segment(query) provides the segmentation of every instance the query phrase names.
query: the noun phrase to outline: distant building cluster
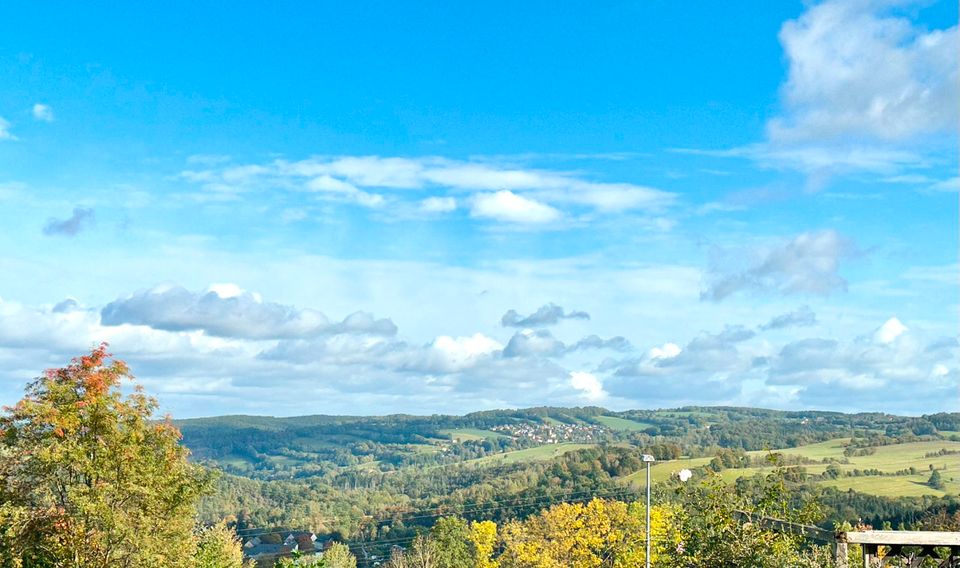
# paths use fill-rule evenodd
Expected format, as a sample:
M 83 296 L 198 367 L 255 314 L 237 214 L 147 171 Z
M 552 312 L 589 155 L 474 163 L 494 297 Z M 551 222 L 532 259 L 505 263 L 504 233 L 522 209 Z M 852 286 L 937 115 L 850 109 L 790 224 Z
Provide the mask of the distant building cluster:
M 259 561 L 288 556 L 297 553 L 304 556 L 320 554 L 333 543 L 329 540 L 320 541 L 315 534 L 309 531 L 293 531 L 285 533 L 272 533 L 245 539 L 243 545 L 243 552 L 245 557 Z
M 590 424 L 551 424 L 522 423 L 500 425 L 489 428 L 493 431 L 522 439 L 527 439 L 540 444 L 552 444 L 564 442 L 595 443 L 602 441 L 610 431 L 606 427 Z

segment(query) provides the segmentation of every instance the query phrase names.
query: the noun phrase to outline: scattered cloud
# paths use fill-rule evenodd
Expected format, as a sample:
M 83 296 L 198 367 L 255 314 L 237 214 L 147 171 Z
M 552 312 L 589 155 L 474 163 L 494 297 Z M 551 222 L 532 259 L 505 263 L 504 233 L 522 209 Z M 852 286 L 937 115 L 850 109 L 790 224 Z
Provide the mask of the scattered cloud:
M 330 200 L 350 201 L 373 207 L 383 205 L 389 190 L 392 199 L 404 199 L 402 190 L 419 192 L 430 191 L 435 195 L 417 198 L 421 211 L 435 213 L 452 211 L 459 200 L 456 194 L 470 194 L 464 201 L 471 204 L 471 214 L 475 217 L 515 223 L 548 223 L 564 217 L 559 207 L 581 208 L 607 214 L 635 211 L 658 214 L 676 202 L 676 194 L 650 187 L 628 183 L 608 183 L 586 179 L 582 174 L 517 166 L 510 163 L 482 160 L 461 161 L 438 157 L 409 158 L 370 156 L 320 156 L 298 161 L 278 160 L 264 164 L 226 165 L 206 157 L 191 157 L 188 164 L 206 166 L 206 169 L 191 169 L 181 172 L 181 178 L 201 185 L 212 199 L 236 198 L 246 193 L 271 189 L 314 192 L 318 197 Z
M 843 144 L 825 142 L 820 144 L 808 143 L 786 144 L 758 143 L 734 148 L 719 150 L 680 148 L 672 149 L 673 152 L 693 155 L 749 159 L 766 168 L 796 170 L 807 174 L 824 176 L 853 172 L 866 172 L 894 177 L 904 169 L 926 167 L 930 161 L 922 154 L 915 151 L 858 142 Z
M 776 316 L 764 324 L 759 327 L 763 330 L 772 330 L 783 329 L 792 327 L 811 326 L 817 323 L 816 315 L 809 306 L 804 305 L 794 311 Z
M 395 336 L 395 328 L 381 328 L 373 317 L 359 316 L 324 325 L 293 308 L 270 304 L 230 283 L 185 296 L 187 307 L 156 315 L 157 309 L 141 310 L 154 325 L 112 322 L 116 306 L 96 310 L 71 297 L 53 306 L 34 308 L 0 300 L 0 361 L 6 362 L 0 378 L 23 377 L 0 384 L 0 393 L 50 365 L 65 361 L 97 342 L 107 339 L 160 399 L 191 415 L 211 414 L 229 408 L 260 412 L 282 408 L 291 413 L 305 412 L 302 402 L 283 398 L 291 389 L 324 399 L 338 412 L 348 412 L 360 402 L 364 411 L 460 411 L 471 408 L 535 405 L 546 400 L 604 402 L 634 407 L 671 406 L 690 403 L 745 404 L 768 392 L 778 407 L 832 407 L 850 404 L 849 396 L 867 407 L 879 398 L 901 401 L 901 410 L 913 412 L 937 408 L 960 386 L 960 349 L 956 337 L 925 336 L 920 326 L 907 326 L 895 318 L 851 340 L 818 337 L 793 338 L 777 346 L 742 325 L 726 325 L 715 333 L 702 332 L 684 344 L 666 343 L 620 360 L 609 359 L 585 372 L 579 356 L 569 369 L 560 364 L 561 357 L 583 348 L 628 346 L 624 338 L 603 340 L 591 335 L 568 346 L 544 330 L 517 331 L 507 344 L 481 332 L 465 335 L 441 335 L 424 344 L 411 344 Z M 168 307 L 171 297 L 156 289 L 149 301 Z M 251 320 L 273 333 L 249 332 Z M 202 314 L 208 327 L 201 330 L 193 319 Z
M 426 213 L 445 213 L 454 211 L 457 207 L 457 200 L 453 197 L 430 197 L 420 201 L 420 210 Z
M 552 303 L 549 303 L 537 309 L 534 313 L 527 316 L 521 316 L 513 309 L 507 311 L 501 318 L 501 325 L 505 327 L 520 327 L 524 328 L 554 325 L 565 319 L 590 320 L 590 315 L 583 311 L 565 311 L 563 307 Z
M 735 262 L 740 262 L 744 255 L 742 250 L 738 252 L 735 259 L 726 252 L 718 250 L 709 273 L 707 286 L 701 293 L 701 299 L 719 301 L 739 292 L 827 295 L 839 290 L 846 290 L 847 282 L 839 274 L 840 261 L 851 256 L 856 252 L 852 241 L 832 229 L 800 234 L 784 244 L 760 248 L 747 252 L 748 265 L 744 267 L 729 267 Z
M 543 224 L 559 220 L 562 216 L 560 211 L 550 206 L 535 200 L 521 196 L 507 190 L 491 193 L 482 193 L 474 196 L 471 202 L 471 217 L 482 218 L 520 224 Z
M 62 219 L 50 218 L 43 229 L 43 234 L 50 236 L 58 235 L 71 237 L 76 235 L 94 223 L 95 217 L 94 210 L 90 208 L 76 207 L 70 217 L 66 219 Z
M 40 103 L 35 103 L 32 108 L 32 114 L 34 119 L 39 121 L 51 123 L 55 120 L 53 109 L 48 105 Z
M 10 132 L 11 123 L 2 117 L 0 117 L 0 140 L 17 140 L 17 137 Z
M 621 352 L 630 351 L 633 347 L 626 338 L 619 336 L 604 339 L 596 335 L 589 335 L 572 344 L 568 345 L 553 336 L 549 330 L 543 329 L 536 330 L 530 329 L 525 329 L 515 333 L 511 338 L 503 351 L 503 357 L 559 357 L 579 351 L 590 350 L 608 350 Z
M 127 324 L 147 326 L 163 331 L 202 331 L 212 336 L 254 339 L 298 338 L 349 333 L 391 336 L 396 334 L 396 326 L 388 319 L 377 319 L 362 311 L 347 316 L 342 322 L 331 322 L 322 312 L 263 301 L 260 295 L 244 291 L 233 285 L 219 285 L 202 292 L 192 292 L 177 286 L 163 286 L 140 292 L 107 304 L 101 312 L 102 324 L 110 326 Z
M 920 409 L 941 408 L 943 400 L 955 400 L 960 383 L 960 345 L 955 337 L 932 337 L 912 332 L 896 318 L 891 318 L 870 335 L 844 342 L 834 339 L 812 338 L 793 341 L 782 347 L 776 355 L 770 358 L 766 380 L 770 386 L 786 386 L 793 395 L 793 403 L 800 405 L 813 405 L 832 408 L 846 408 L 852 400 L 866 408 L 881 408 L 916 412 Z
M 928 190 L 938 192 L 956 192 L 960 191 L 960 177 L 955 177 L 943 180 L 942 180 L 929 185 Z

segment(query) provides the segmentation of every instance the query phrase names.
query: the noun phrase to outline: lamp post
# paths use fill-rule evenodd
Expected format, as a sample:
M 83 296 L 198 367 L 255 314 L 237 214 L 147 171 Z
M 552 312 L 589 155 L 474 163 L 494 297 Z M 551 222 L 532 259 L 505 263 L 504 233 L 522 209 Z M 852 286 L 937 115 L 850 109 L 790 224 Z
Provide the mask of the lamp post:
M 646 465 L 646 547 L 645 564 L 646 568 L 650 568 L 651 544 L 651 526 L 650 519 L 651 501 L 650 478 L 650 468 L 655 459 L 652 455 L 642 454 L 641 459 Z

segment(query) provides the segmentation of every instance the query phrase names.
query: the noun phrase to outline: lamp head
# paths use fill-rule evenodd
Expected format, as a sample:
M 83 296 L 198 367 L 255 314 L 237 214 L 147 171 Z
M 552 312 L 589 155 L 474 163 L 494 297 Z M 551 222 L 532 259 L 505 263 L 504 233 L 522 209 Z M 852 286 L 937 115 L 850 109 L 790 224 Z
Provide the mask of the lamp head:
M 654 457 L 652 455 L 646 454 L 642 454 L 641 457 L 641 461 L 645 463 L 651 463 L 656 461 Z

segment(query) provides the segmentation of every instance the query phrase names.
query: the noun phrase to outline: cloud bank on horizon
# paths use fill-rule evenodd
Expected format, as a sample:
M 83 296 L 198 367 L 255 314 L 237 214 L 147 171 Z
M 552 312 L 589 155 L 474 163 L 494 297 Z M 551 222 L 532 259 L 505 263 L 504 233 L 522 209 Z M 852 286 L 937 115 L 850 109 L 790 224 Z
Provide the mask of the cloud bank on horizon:
M 457 33 L 437 35 L 438 15 L 414 10 L 405 17 L 423 33 L 398 36 L 389 10 L 373 15 L 363 30 L 339 25 L 349 14 L 243 13 L 239 19 L 275 38 L 267 59 L 233 36 L 181 38 L 191 49 L 180 53 L 161 25 L 142 30 L 123 13 L 109 16 L 118 31 L 99 46 L 60 51 L 38 43 L 13 7 L 0 8 L 0 16 L 22 21 L 19 56 L 0 59 L 0 75 L 23 87 L 0 96 L 0 222 L 0 403 L 14 402 L 29 379 L 106 340 L 169 411 L 181 417 L 239 412 L 282 415 L 316 413 L 462 412 L 495 407 L 596 404 L 618 409 L 708 404 L 925 413 L 960 409 L 957 135 L 960 65 L 956 6 L 948 2 L 830 0 L 814 3 L 757 3 L 750 18 L 732 18 L 723 34 L 712 23 L 730 14 L 682 14 L 682 6 L 544 13 L 504 4 L 473 12 L 454 6 L 441 23 Z M 83 13 L 50 22 L 69 46 Z M 136 56 L 105 48 L 137 36 L 151 39 Z M 288 30 L 317 17 L 332 26 L 301 36 Z M 598 32 L 606 38 L 569 51 L 570 38 Z M 497 38 L 488 37 L 484 19 L 510 22 Z M 214 22 L 217 14 L 196 6 L 195 21 Z

